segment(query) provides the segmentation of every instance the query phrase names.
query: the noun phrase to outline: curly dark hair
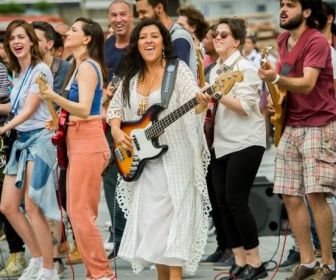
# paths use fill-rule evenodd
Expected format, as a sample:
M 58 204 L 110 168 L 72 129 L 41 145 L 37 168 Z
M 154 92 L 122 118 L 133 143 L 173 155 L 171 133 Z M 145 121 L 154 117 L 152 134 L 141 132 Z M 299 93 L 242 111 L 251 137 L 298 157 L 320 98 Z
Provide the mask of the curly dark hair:
M 163 8 L 166 13 L 168 12 L 168 0 L 147 0 L 149 5 L 154 8 L 159 4 L 162 4 Z M 137 2 L 141 0 L 135 0 Z
M 195 27 L 195 36 L 196 34 L 198 41 L 202 41 L 206 35 L 209 29 L 209 24 L 205 19 L 203 14 L 197 9 L 192 5 L 186 5 L 188 6 L 183 6 L 177 9 L 177 14 L 180 16 L 185 16 L 187 19 L 188 24 Z
M 131 78 L 137 74 L 144 75 L 146 69 L 146 65 L 138 49 L 138 42 L 141 30 L 147 26 L 154 25 L 158 28 L 163 40 L 164 51 L 163 49 L 165 59 L 169 59 L 174 58 L 174 54 L 169 31 L 166 29 L 162 23 L 156 20 L 151 19 L 147 19 L 140 22 L 133 30 L 131 34 L 130 44 L 129 44 L 127 52 L 125 56 L 125 67 L 122 91 L 124 105 L 130 105 L 130 90 L 129 86 Z
M 17 58 L 11 50 L 9 45 L 10 39 L 14 30 L 19 27 L 22 27 L 32 43 L 30 50 L 31 56 L 31 64 L 34 66 L 40 62 L 43 61 L 43 57 L 40 51 L 39 46 L 38 39 L 31 24 L 23 20 L 17 19 L 9 23 L 6 30 L 5 34 L 4 47 L 7 54 L 9 58 L 8 68 L 10 72 L 14 72 L 16 76 L 21 72 L 21 68 Z
M 308 28 L 309 27 L 313 28 L 317 28 L 325 22 L 326 18 L 325 10 L 323 8 L 323 4 L 322 0 L 290 0 L 301 4 L 303 10 L 311 9 L 311 14 L 306 20 Z M 280 0 L 281 4 L 282 0 Z

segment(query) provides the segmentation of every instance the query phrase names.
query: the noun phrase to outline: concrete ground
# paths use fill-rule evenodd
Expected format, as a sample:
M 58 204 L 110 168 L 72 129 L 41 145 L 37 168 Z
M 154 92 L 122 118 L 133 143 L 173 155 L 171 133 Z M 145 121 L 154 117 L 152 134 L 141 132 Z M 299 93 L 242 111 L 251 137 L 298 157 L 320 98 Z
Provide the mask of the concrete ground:
M 293 243 L 292 237 L 287 238 L 286 244 L 284 244 L 284 236 L 275 236 L 266 236 L 260 237 L 260 248 L 261 256 L 263 261 L 268 261 L 273 257 L 273 262 L 279 262 L 282 251 L 284 249 L 284 259 L 287 255 L 288 251 L 291 247 Z M 112 263 L 117 272 L 119 280 L 129 280 L 133 279 L 142 280 L 147 280 L 156 279 L 156 271 L 150 268 L 145 270 L 139 274 L 134 274 L 129 263 L 121 259 L 118 259 Z M 265 153 L 263 161 L 258 173 L 258 176 L 265 176 L 269 181 L 273 181 L 274 159 L 275 148 L 272 148 Z M 219 271 L 214 271 L 212 267 L 200 266 L 196 274 L 192 276 L 185 275 L 184 279 L 211 280 L 218 280 L 221 276 L 218 275 Z M 108 236 L 107 230 L 104 226 L 105 221 L 109 219 L 105 198 L 102 191 L 102 197 L 99 212 L 99 216 L 97 221 L 105 240 Z M 77 279 L 81 280 L 85 278 L 84 266 L 81 264 L 73 265 L 74 275 L 70 266 L 67 266 L 63 279 Z M 215 239 L 213 233 L 209 233 L 209 239 L 205 250 L 205 254 L 210 254 L 215 250 L 216 246 Z M 291 274 L 288 272 L 278 272 L 273 278 L 274 271 L 270 271 L 267 279 L 283 280 Z M 0 245 L 3 258 L 6 259 L 8 254 L 7 242 L 1 240 Z M 270 263 L 269 268 L 271 269 L 275 267 L 275 263 Z M 29 252 L 26 253 L 28 258 Z

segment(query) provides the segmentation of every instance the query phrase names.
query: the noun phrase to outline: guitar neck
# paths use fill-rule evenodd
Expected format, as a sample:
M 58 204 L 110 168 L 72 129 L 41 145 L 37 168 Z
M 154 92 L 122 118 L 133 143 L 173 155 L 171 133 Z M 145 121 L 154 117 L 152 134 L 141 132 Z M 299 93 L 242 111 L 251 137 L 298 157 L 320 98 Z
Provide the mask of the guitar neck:
M 46 101 L 49 112 L 52 118 L 52 122 L 54 127 L 58 127 L 58 116 L 54 107 L 51 101 Z
M 161 134 L 164 130 L 166 128 L 185 114 L 195 107 L 198 103 L 196 97 L 194 97 L 177 109 L 170 113 L 166 116 L 160 120 L 155 123 L 150 127 L 145 130 L 146 138 L 151 139 Z M 211 87 L 207 88 L 204 92 L 210 95 L 214 93 L 214 89 L 212 85 Z

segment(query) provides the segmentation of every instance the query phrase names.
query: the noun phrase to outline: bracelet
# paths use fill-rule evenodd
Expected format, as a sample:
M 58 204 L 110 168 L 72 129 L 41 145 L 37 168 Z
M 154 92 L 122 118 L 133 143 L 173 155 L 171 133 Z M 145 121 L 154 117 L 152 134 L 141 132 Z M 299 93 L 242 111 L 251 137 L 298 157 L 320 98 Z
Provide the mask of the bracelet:
M 278 74 L 276 74 L 276 78 L 270 83 L 275 84 L 277 84 L 280 78 L 280 75 Z
M 223 94 L 224 93 L 216 92 L 213 97 L 214 99 L 218 101 L 222 98 Z

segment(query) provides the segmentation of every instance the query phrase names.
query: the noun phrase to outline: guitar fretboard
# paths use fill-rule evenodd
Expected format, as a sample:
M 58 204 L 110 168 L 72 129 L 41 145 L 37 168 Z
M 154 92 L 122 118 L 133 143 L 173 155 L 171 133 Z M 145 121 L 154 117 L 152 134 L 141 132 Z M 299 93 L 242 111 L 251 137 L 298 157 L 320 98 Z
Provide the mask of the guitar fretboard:
M 166 127 L 167 127 L 192 109 L 198 104 L 196 97 L 194 97 L 177 109 L 170 113 L 166 116 L 160 120 L 156 122 L 151 126 L 145 130 L 145 134 L 147 139 L 149 140 L 161 134 Z M 214 87 L 212 86 L 208 88 L 204 91 L 204 92 L 210 95 L 214 93 Z

